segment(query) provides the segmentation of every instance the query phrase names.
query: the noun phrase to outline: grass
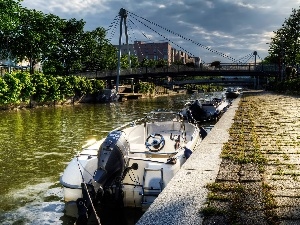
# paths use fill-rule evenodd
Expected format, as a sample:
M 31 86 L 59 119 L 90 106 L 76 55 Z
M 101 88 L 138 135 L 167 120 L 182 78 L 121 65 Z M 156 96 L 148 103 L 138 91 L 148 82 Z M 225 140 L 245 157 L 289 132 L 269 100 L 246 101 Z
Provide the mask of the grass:
M 235 116 L 234 122 L 229 130 L 230 137 L 228 142 L 224 144 L 221 155 L 222 159 L 239 166 L 246 165 L 251 165 L 259 170 L 262 175 L 265 171 L 265 166 L 268 161 L 264 153 L 262 153 L 260 143 L 260 136 L 266 133 L 269 135 L 273 135 L 274 133 L 268 131 L 268 126 L 255 123 L 258 109 L 255 102 L 249 96 L 243 96 Z M 241 210 L 247 210 L 247 203 L 244 204 L 245 196 L 252 194 L 245 190 L 245 185 L 239 181 L 233 181 L 227 182 L 217 181 L 206 186 L 209 191 L 208 200 L 208 206 L 201 210 L 203 214 L 206 218 L 216 215 L 220 215 L 220 214 L 229 216 L 230 224 L 235 224 L 239 217 L 238 212 Z M 274 224 L 275 217 L 273 210 L 276 206 L 273 195 L 271 193 L 271 188 L 262 182 L 263 198 L 263 202 L 265 207 L 267 219 L 269 224 Z M 212 206 L 219 205 L 215 202 L 224 202 L 224 201 L 230 204 L 229 209 L 225 210 L 226 209 L 221 210 Z M 276 146 L 279 151 L 283 140 L 277 140 L 274 146 Z M 278 169 L 277 173 L 281 175 L 283 174 L 283 170 Z M 284 155 L 285 160 L 289 159 L 288 155 Z M 274 123 L 267 123 L 273 127 Z M 278 115 L 275 111 L 273 115 Z M 272 116 L 268 119 L 272 120 Z

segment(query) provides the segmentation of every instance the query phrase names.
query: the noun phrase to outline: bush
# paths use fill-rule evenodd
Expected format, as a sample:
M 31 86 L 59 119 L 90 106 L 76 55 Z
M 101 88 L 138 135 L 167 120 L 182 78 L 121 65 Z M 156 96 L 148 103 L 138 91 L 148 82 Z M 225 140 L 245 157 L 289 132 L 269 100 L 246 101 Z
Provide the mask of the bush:
M 52 101 L 64 101 L 66 98 L 85 95 L 86 94 L 93 94 L 98 92 L 102 90 L 105 85 L 103 81 L 97 80 L 90 80 L 85 77 L 73 76 L 65 76 L 63 77 L 59 76 L 45 75 L 42 73 L 38 72 L 31 75 L 27 72 L 17 71 L 19 72 L 7 73 L 2 77 L 0 77 L 0 105 L 4 106 L 11 104 L 19 104 L 22 102 L 29 103 L 31 99 L 38 103 L 42 103 Z

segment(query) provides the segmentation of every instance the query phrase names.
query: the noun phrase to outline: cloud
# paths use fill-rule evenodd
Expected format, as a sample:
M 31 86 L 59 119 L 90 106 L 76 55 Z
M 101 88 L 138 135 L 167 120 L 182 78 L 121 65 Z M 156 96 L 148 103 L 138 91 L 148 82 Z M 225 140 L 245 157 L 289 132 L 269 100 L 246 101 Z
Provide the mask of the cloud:
M 210 49 L 227 54 L 234 58 L 240 58 L 254 51 L 263 57 L 267 55 L 267 43 L 273 35 L 273 31 L 278 29 L 284 21 L 292 12 L 293 7 L 299 9 L 300 0 L 254 0 L 250 1 L 240 0 L 181 0 L 177 1 L 171 0 L 141 1 L 125 0 L 46 0 L 24 0 L 21 4 L 28 8 L 40 10 L 46 13 L 52 13 L 64 18 L 70 18 L 83 19 L 86 23 L 86 29 L 90 30 L 100 27 L 108 28 L 118 14 L 120 8 L 125 8 L 129 13 L 129 18 L 133 23 L 130 24 L 131 40 L 150 40 L 155 41 L 164 39 L 172 41 L 175 45 L 179 44 L 188 51 L 196 55 L 200 55 L 205 61 L 210 61 L 215 59 L 226 60 L 206 49 Z M 118 43 L 118 29 L 112 40 Z M 173 33 L 176 33 L 187 38 L 186 40 Z M 139 17 L 132 18 L 133 14 Z M 193 40 L 196 44 L 192 43 L 189 39 Z M 146 20 L 153 22 L 148 24 Z M 152 30 L 147 27 L 152 27 Z

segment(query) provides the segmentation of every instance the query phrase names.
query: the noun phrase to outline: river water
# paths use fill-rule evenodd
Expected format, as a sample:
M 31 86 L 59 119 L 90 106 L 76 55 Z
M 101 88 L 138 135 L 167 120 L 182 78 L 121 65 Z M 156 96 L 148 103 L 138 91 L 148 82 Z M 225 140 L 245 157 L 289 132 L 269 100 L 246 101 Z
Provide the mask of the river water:
M 33 225 L 60 224 L 74 224 L 74 219 L 64 215 L 64 206 L 62 188 L 59 183 L 59 179 L 68 162 L 80 151 L 82 146 L 92 139 L 99 139 L 105 137 L 109 131 L 127 122 L 143 117 L 144 113 L 157 109 L 165 109 L 178 110 L 182 108 L 188 96 L 184 95 L 161 97 L 150 99 L 133 100 L 122 102 L 103 104 L 84 104 L 72 106 L 65 106 L 31 109 L 24 109 L 16 111 L 0 111 L 0 209 L 0 224 L 6 225 L 29 224 Z

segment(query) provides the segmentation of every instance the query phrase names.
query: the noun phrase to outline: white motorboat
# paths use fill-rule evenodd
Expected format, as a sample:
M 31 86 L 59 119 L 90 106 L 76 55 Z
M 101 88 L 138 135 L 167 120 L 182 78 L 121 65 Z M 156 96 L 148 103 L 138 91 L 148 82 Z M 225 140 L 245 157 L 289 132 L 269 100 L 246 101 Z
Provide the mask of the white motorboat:
M 194 96 L 193 99 L 189 100 L 185 105 L 181 112 L 186 119 L 192 122 L 202 122 L 214 120 L 218 120 L 221 115 L 225 112 L 230 105 L 230 102 L 226 99 L 224 94 L 222 93 L 213 93 L 212 95 L 200 96 Z
M 237 98 L 240 94 L 241 92 L 241 88 L 228 87 L 225 92 L 226 98 L 231 99 Z
M 81 152 L 68 164 L 61 177 L 60 182 L 63 186 L 66 206 L 66 214 L 68 214 L 68 207 L 72 208 L 77 205 L 79 216 L 86 215 L 91 205 L 105 202 L 107 196 L 114 196 L 110 200 L 121 203 L 126 207 L 140 207 L 145 211 L 149 206 L 162 191 L 192 153 L 201 141 L 206 132 L 204 129 L 183 119 L 181 114 L 173 112 L 150 112 L 145 118 L 129 123 L 110 132 L 107 137 L 88 146 L 85 146 Z M 69 215 L 74 216 L 72 212 Z

